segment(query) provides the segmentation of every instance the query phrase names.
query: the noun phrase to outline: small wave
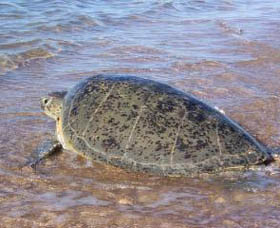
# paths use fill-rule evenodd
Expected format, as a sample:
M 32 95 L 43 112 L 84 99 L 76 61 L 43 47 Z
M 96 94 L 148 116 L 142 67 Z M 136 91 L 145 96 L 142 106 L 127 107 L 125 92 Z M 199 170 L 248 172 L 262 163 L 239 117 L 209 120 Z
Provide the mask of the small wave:
M 200 62 L 194 63 L 185 62 L 179 61 L 175 62 L 172 67 L 177 71 L 186 71 L 184 70 L 193 71 L 200 71 L 198 72 L 204 71 L 208 71 L 206 72 L 222 69 L 224 68 L 224 65 L 222 63 L 214 61 L 207 61 L 205 60 Z
M 16 20 L 25 18 L 23 17 L 25 16 L 14 13 L 10 13 L 8 14 L 0 14 L 0 19 L 3 20 L 7 19 L 8 20 L 15 19 Z
M 103 22 L 102 22 L 91 17 L 86 15 L 73 15 L 69 14 L 71 15 L 66 15 L 64 16 L 68 19 L 66 20 L 61 20 L 55 24 L 48 25 L 48 24 L 41 25 L 37 26 L 37 30 L 40 31 L 52 32 L 57 33 L 72 32 L 84 30 L 90 30 L 100 26 L 103 26 Z
M 24 8 L 19 5 L 14 3 L 5 2 L 1 2 L 3 3 L 0 3 L 0 7 L 4 7 L 2 8 L 7 7 L 9 7 L 13 9 L 21 9 L 21 10 Z
M 110 202 L 105 201 L 97 199 L 93 195 L 81 192 L 79 191 L 67 190 L 60 193 L 48 192 L 43 193 L 37 196 L 35 196 L 35 199 L 41 201 L 42 207 L 49 208 L 51 207 L 52 210 L 59 211 L 65 210 L 68 208 L 76 206 L 85 205 L 102 206 L 106 206 L 110 204 Z
M 160 54 L 164 54 L 165 52 L 156 48 L 139 45 L 133 45 L 131 46 L 123 46 L 111 48 L 111 49 L 107 51 L 110 53 L 116 53 L 120 55 L 123 54 L 135 53 L 140 54 L 151 55 Z
M 217 20 L 217 24 L 223 31 L 223 32 L 233 35 L 241 36 L 244 32 L 243 29 L 242 29 L 238 27 L 234 27 L 230 25 L 225 21 L 223 21 L 219 20 L 218 22 Z
M 12 49 L 16 48 L 29 47 L 32 45 L 37 44 L 42 40 L 40 39 L 36 39 L 28 41 L 16 42 L 8 43 L 4 44 L 0 44 L 0 48 L 1 50 L 6 49 Z
M 40 59 L 44 59 L 49 58 L 54 56 L 54 54 L 42 48 L 34 48 L 17 54 L 11 55 L 1 55 L 0 58 L 0 75 L 2 75 L 9 71 L 16 69 L 20 66 L 24 66 L 27 63 L 32 60 Z

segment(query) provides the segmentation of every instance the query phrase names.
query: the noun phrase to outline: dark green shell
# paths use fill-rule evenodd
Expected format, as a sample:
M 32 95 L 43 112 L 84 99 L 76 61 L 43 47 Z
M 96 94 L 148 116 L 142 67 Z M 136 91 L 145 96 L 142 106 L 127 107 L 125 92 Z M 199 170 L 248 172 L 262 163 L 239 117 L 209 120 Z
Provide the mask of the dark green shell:
M 73 146 L 74 150 L 81 153 L 90 158 L 134 171 L 150 172 L 165 175 L 190 175 L 204 172 L 208 173 L 222 171 L 228 168 L 240 167 L 268 162 L 273 159 L 268 150 L 237 124 L 215 109 L 200 101 L 194 97 L 161 83 L 132 76 L 109 76 L 99 75 L 84 80 L 68 92 L 65 98 L 62 116 L 63 130 L 65 141 Z

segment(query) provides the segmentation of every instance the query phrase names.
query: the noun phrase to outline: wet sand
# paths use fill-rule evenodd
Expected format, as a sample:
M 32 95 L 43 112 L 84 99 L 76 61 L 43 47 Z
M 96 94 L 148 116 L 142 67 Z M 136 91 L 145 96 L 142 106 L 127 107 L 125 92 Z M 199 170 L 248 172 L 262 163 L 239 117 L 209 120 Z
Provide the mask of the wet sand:
M 129 3 L 120 1 L 98 2 L 76 1 L 71 4 L 37 1 L 33 4 L 16 1 L 0 3 L 0 184 L 0 222 L 2 227 L 144 227 L 280 227 L 280 182 L 279 165 L 275 164 L 238 175 L 215 176 L 196 178 L 166 178 L 138 173 L 131 173 L 106 165 L 92 162 L 66 151 L 40 164 L 36 171 L 20 168 L 41 141 L 52 136 L 55 128 L 54 122 L 40 111 L 39 98 L 49 92 L 68 89 L 83 78 L 99 73 L 131 74 L 164 82 L 182 90 L 193 94 L 212 105 L 221 108 L 230 117 L 239 123 L 268 147 L 275 148 L 280 147 L 279 89 L 280 85 L 279 18 L 280 5 L 274 1 L 256 1 L 249 3 L 226 1 L 133 1 Z

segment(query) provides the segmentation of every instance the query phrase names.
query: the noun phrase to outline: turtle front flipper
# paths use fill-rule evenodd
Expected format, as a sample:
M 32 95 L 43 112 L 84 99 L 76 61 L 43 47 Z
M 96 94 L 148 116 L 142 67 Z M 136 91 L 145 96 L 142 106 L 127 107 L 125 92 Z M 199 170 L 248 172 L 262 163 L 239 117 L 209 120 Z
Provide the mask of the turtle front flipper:
M 36 165 L 41 161 L 46 158 L 58 152 L 63 148 L 60 142 L 54 139 L 50 139 L 41 143 L 33 152 L 33 158 L 31 161 L 27 162 L 26 166 L 29 166 L 33 168 L 34 169 L 36 169 Z

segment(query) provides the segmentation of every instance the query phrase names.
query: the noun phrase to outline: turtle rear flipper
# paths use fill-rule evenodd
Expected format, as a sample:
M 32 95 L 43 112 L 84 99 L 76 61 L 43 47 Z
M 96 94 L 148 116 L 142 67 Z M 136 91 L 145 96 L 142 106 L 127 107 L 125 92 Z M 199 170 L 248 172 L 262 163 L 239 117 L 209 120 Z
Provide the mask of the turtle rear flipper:
M 33 155 L 31 160 L 26 163 L 25 166 L 29 166 L 35 169 L 39 162 L 52 155 L 58 152 L 63 148 L 60 142 L 54 139 L 51 139 L 44 141 L 33 151 L 32 155 Z

